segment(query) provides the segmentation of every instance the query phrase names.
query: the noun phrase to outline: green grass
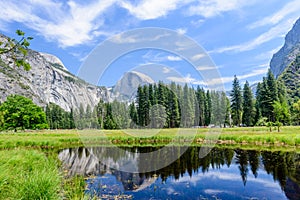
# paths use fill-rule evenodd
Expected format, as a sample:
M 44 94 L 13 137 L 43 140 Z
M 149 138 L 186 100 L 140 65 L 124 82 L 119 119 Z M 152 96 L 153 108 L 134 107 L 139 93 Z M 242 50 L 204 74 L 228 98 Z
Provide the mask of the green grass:
M 2 150 L 0 153 L 0 199 L 59 199 L 61 178 L 56 164 L 55 162 L 46 158 L 45 154 L 36 150 Z
M 65 176 L 63 171 L 57 158 L 57 151 L 60 149 L 88 145 L 92 146 L 103 145 L 134 146 L 159 146 L 168 144 L 181 145 L 205 145 L 210 144 L 230 148 L 238 148 L 259 150 L 300 151 L 300 127 L 282 127 L 280 132 L 274 131 L 270 133 L 266 127 L 255 127 L 253 128 L 237 128 L 215 129 L 173 129 L 151 130 L 69 130 L 17 132 L 4 132 L 0 133 L 0 199 L 89 199 L 84 194 L 85 185 L 83 177 L 77 177 L 69 178 Z
M 12 133 L 14 132 L 0 134 L 0 149 L 8 149 L 20 147 L 33 148 L 52 148 L 52 149 L 73 147 L 77 146 L 98 145 L 140 146 L 154 146 L 165 145 L 170 143 L 179 144 L 188 144 L 201 145 L 204 143 L 213 143 L 217 141 L 222 144 L 234 144 L 262 146 L 266 145 L 281 146 L 291 146 L 300 147 L 300 127 L 295 126 L 293 127 L 282 127 L 280 132 L 275 131 L 269 132 L 267 127 L 236 128 L 214 129 L 183 129 L 141 130 L 134 130 L 130 129 L 124 130 L 69 130 L 43 131 L 24 132 Z
M 11 199 L 29 200 L 40 199 L 85 199 L 89 199 L 84 195 L 85 185 L 83 177 L 75 177 L 67 178 L 60 169 L 60 164 L 57 159 L 57 154 L 54 152 L 50 152 L 47 157 L 45 153 L 39 150 L 25 149 L 16 149 L 12 150 L 0 150 L 0 199 L 10 200 Z

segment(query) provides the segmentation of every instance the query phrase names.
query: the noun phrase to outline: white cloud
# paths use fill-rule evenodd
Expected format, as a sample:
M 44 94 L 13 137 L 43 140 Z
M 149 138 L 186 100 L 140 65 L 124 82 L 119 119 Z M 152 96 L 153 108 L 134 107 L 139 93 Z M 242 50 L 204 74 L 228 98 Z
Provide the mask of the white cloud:
M 183 59 L 181 57 L 177 56 L 167 56 L 167 60 L 172 61 L 180 61 Z
M 110 40 L 111 41 L 118 44 L 134 43 L 135 43 L 141 40 L 139 39 L 138 35 L 126 35 L 123 33 L 120 34 L 118 34 L 112 37 Z
M 261 45 L 274 39 L 279 37 L 283 37 L 292 27 L 297 18 L 291 18 L 285 21 L 284 21 L 273 27 L 266 32 L 262 34 L 250 41 L 246 42 L 242 44 L 224 47 L 211 51 L 209 52 L 212 53 L 218 53 L 231 52 L 229 51 L 236 52 L 242 52 L 252 50 Z
M 192 26 L 193 25 L 194 27 L 198 27 L 204 23 L 206 21 L 203 19 L 199 19 L 197 20 L 193 20 L 190 22 Z
M 207 80 L 198 80 L 190 76 L 192 75 L 188 74 L 184 77 L 180 76 L 177 76 L 167 77 L 167 80 L 172 81 L 178 83 L 185 83 L 197 85 L 210 86 L 210 87 L 215 86 L 219 86 L 224 84 L 229 83 L 233 81 L 233 76 L 225 77 L 214 78 Z M 248 78 L 254 77 L 259 75 L 266 74 L 268 69 L 266 64 L 265 64 L 263 65 L 262 65 L 257 68 L 246 74 L 241 75 L 237 75 L 237 78 L 240 80 L 244 80 Z M 210 68 L 206 67 L 209 69 L 212 69 Z
M 186 28 L 180 28 L 176 30 L 178 33 L 178 34 L 182 35 L 186 34 L 187 30 Z
M 237 75 L 237 77 L 239 80 L 243 80 L 248 78 L 253 77 L 264 74 L 266 74 L 268 70 L 268 68 L 263 66 L 261 66 L 257 69 L 255 69 L 249 73 L 242 75 Z M 219 85 L 229 83 L 233 81 L 233 76 L 228 76 L 230 77 L 223 77 L 211 79 L 207 84 L 208 85 Z
M 185 77 L 179 76 L 177 76 L 167 77 L 167 80 L 177 83 L 184 83 L 196 85 L 200 85 L 205 86 L 207 85 L 204 81 L 195 79 L 196 78 L 191 77 L 190 73 L 189 75 L 188 73 Z
M 163 67 L 163 73 L 166 74 L 171 72 L 171 69 L 167 67 Z
M 149 37 L 148 34 L 146 38 L 144 34 L 149 30 L 147 29 L 139 29 L 141 30 L 137 33 L 133 35 L 132 33 L 126 32 L 125 32 L 115 35 L 111 38 L 110 37 L 110 41 L 118 44 L 122 44 L 139 43 L 153 41 L 161 40 L 161 38 L 165 38 L 169 36 L 171 34 L 166 33 L 156 34 L 152 36 L 154 37 Z
M 248 28 L 251 29 L 257 28 L 263 26 L 270 25 L 274 25 L 285 19 L 285 18 L 291 14 L 293 14 L 297 16 L 295 17 L 299 17 L 300 2 L 299 0 L 296 0 L 289 2 L 277 12 L 260 20 L 249 25 Z
M 133 15 L 137 18 L 143 20 L 155 19 L 164 16 L 166 16 L 170 11 L 175 10 L 182 1 L 180 0 L 170 0 L 166 1 L 160 0 L 142 0 L 138 5 L 134 5 L 131 3 L 127 1 L 121 1 L 120 4 L 122 7 L 126 9 Z
M 186 77 L 180 77 L 178 76 L 174 77 L 176 76 L 172 77 L 167 77 L 167 81 L 168 80 L 178 83 L 192 83 L 196 81 L 196 79 L 191 77 L 190 73 L 189 75 L 188 73 Z
M 192 15 L 198 15 L 202 16 L 206 18 L 215 17 L 215 16 L 220 15 L 224 12 L 233 11 L 233 10 L 237 10 L 245 6 L 253 3 L 253 1 L 237 0 L 223 1 L 225 0 L 208 0 L 204 1 L 198 1 L 198 4 L 190 6 L 187 14 Z
M 181 57 L 173 55 L 168 55 L 165 53 L 155 53 L 151 50 L 146 53 L 146 54 L 142 56 L 142 58 L 147 60 L 147 62 L 156 62 L 173 61 L 181 61 L 182 59 Z
M 14 0 L 10 1 L 0 2 L 0 21 L 8 22 L 17 22 L 25 24 L 27 27 L 36 31 L 41 35 L 43 35 L 46 39 L 58 42 L 60 46 L 65 47 L 78 45 L 92 41 L 97 36 L 101 35 L 105 33 L 97 30 L 103 25 L 104 21 L 101 17 L 106 10 L 116 2 L 116 0 L 109 0 L 95 1 L 89 4 L 79 4 L 73 1 L 68 1 L 67 4 L 60 3 L 56 1 L 47 0 L 19 1 Z
M 197 54 L 193 56 L 192 55 L 191 60 L 195 61 L 199 60 L 207 55 L 203 54 Z
M 197 71 L 201 71 L 214 70 L 218 68 L 215 66 L 199 66 L 195 69 L 199 70 Z

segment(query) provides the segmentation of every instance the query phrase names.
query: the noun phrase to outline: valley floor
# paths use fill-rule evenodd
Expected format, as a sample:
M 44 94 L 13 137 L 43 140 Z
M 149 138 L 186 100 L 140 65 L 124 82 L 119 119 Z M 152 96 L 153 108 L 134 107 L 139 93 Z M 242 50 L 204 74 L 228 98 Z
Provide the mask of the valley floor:
M 290 127 L 281 127 L 280 133 L 275 129 L 270 132 L 269 128 L 263 127 L 239 128 L 227 128 L 223 129 L 211 128 L 169 129 L 164 129 L 158 130 L 154 129 L 146 130 L 147 129 L 139 130 L 130 129 L 122 130 L 50 130 L 18 132 L 4 132 L 0 133 L 0 199 L 80 199 L 84 197 L 84 191 L 85 187 L 83 178 L 79 177 L 67 178 L 57 157 L 58 151 L 65 148 L 84 146 L 103 146 L 107 145 L 128 146 L 163 146 L 167 144 L 180 145 L 196 145 L 225 146 L 229 148 L 237 148 L 276 151 L 293 151 L 300 152 L 300 126 Z

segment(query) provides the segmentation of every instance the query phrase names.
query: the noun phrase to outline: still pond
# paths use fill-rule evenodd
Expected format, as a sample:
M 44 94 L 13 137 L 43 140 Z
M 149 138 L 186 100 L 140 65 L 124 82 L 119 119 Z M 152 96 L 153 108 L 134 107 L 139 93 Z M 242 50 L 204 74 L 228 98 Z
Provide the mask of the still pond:
M 82 175 L 86 176 L 86 194 L 104 199 L 222 199 L 295 199 L 300 200 L 300 155 L 294 152 L 264 151 L 219 148 L 207 149 L 206 155 L 202 157 L 201 153 L 205 147 L 168 147 L 167 151 L 172 152 L 172 156 L 177 155 L 179 156 L 170 164 L 170 154 L 160 152 L 161 156 L 157 158 L 151 157 L 147 154 L 147 158 L 140 156 L 144 153 L 151 152 L 156 152 L 159 148 L 149 147 L 122 148 L 122 151 L 117 151 L 112 147 L 91 147 L 89 148 L 81 148 L 65 149 L 59 152 L 59 158 L 67 170 L 69 176 Z M 126 169 L 121 167 L 126 165 Z

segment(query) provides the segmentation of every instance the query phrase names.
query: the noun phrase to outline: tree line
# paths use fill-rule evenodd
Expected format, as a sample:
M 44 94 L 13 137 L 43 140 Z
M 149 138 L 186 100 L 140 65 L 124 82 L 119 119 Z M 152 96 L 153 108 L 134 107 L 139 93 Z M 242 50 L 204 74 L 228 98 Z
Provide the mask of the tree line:
M 131 102 L 119 102 L 115 100 L 111 102 L 104 102 L 102 99 L 93 109 L 89 104 L 85 107 L 81 103 L 78 109 L 71 109 L 69 112 L 64 110 L 57 105 L 52 103 L 48 104 L 44 109 L 37 106 L 31 100 L 19 95 L 12 95 L 8 97 L 6 101 L 0 104 L 0 130 L 35 129 L 42 129 L 46 128 L 55 129 L 115 129 L 138 128 L 162 128 L 197 127 L 216 126 L 220 127 L 233 126 L 258 126 L 262 125 L 271 127 L 275 125 L 279 127 L 282 125 L 300 125 L 300 100 L 293 102 L 287 96 L 285 86 L 280 81 L 276 80 L 270 70 L 260 83 L 257 84 L 257 89 L 254 95 L 248 82 L 245 83 L 242 88 L 237 77 L 235 75 L 232 85 L 232 89 L 228 98 L 225 92 L 206 90 L 198 86 L 196 89 L 187 85 L 182 85 L 174 83 L 168 84 L 161 82 L 154 84 L 142 85 L 138 87 L 135 101 Z
M 105 102 L 101 99 L 90 114 L 79 117 L 75 117 L 75 123 L 79 124 L 85 121 L 94 126 L 84 128 L 117 129 L 136 128 L 170 128 L 207 126 L 211 124 L 218 126 L 230 125 L 230 101 L 226 96 L 225 92 L 211 91 L 206 91 L 202 88 L 198 87 L 195 89 L 186 84 L 183 86 L 175 83 L 165 84 L 162 82 L 140 86 L 137 89 L 136 99 L 132 103 L 115 101 L 111 102 Z
M 243 89 L 241 89 L 238 78 L 235 76 L 233 81 L 231 93 L 230 92 L 231 106 L 232 124 L 238 126 L 243 125 L 248 126 L 261 125 L 274 126 L 272 125 L 278 126 L 278 128 L 282 125 L 289 125 L 291 124 L 296 125 L 300 125 L 300 114 L 299 116 L 300 108 L 300 101 L 294 103 L 288 96 L 284 84 L 280 81 L 276 80 L 274 76 L 269 69 L 266 77 L 263 77 L 263 80 L 257 84 L 255 98 L 252 92 L 248 82 L 245 83 Z

